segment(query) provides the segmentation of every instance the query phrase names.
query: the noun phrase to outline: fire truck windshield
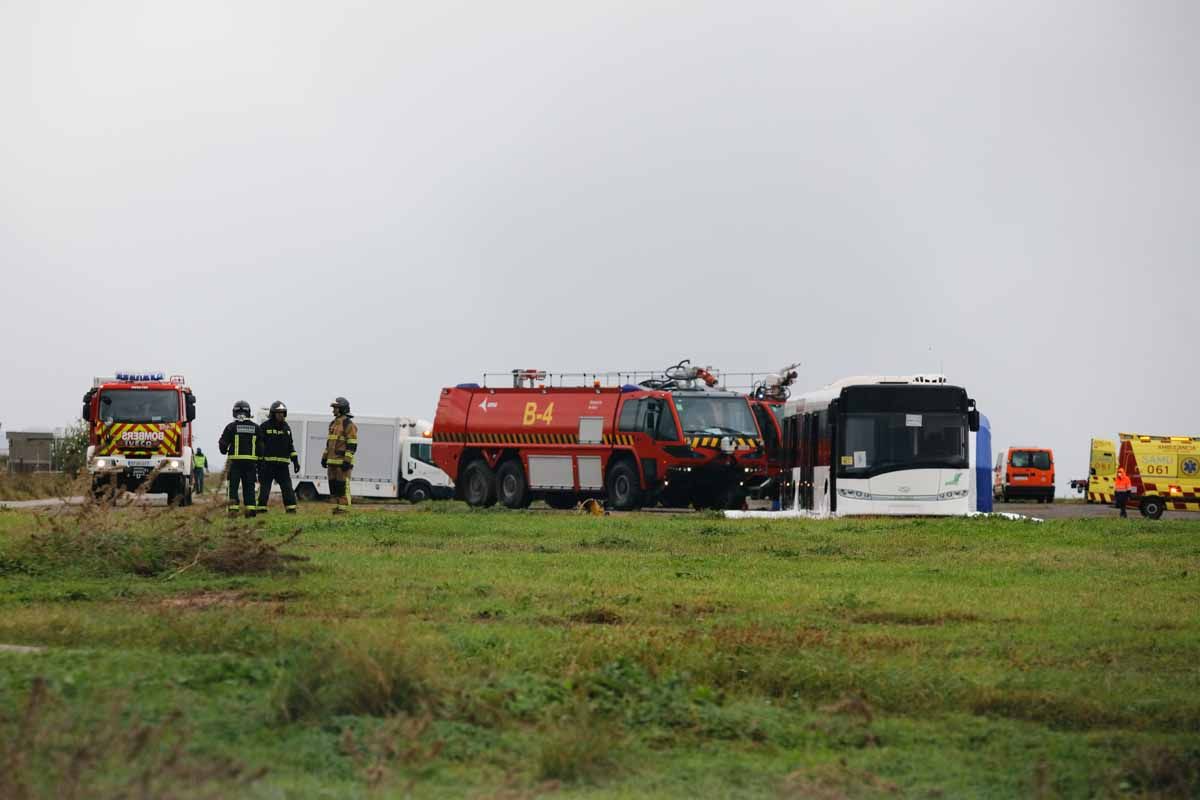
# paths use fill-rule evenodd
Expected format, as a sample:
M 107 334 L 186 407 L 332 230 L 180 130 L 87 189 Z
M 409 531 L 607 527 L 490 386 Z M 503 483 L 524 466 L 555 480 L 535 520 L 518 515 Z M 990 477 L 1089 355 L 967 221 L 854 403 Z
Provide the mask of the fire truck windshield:
M 178 395 L 175 391 L 165 390 L 114 389 L 102 392 L 99 403 L 99 419 L 104 422 L 137 423 L 151 423 L 174 422 L 179 421 L 179 404 Z
M 746 398 L 731 396 L 727 397 L 696 395 L 675 395 L 674 400 L 684 434 L 698 434 L 727 435 L 758 437 L 758 431 Z

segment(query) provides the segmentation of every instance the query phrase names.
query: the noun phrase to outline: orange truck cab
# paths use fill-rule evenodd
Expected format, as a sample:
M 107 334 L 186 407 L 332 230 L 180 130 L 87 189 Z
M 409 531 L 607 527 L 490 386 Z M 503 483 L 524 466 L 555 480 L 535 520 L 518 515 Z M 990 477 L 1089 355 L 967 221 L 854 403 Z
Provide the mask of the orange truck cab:
M 1052 449 L 1028 447 L 1011 447 L 998 455 L 994 470 L 993 493 L 995 498 L 1008 502 L 1018 499 L 1035 499 L 1039 502 L 1053 502 L 1055 490 L 1054 461 Z

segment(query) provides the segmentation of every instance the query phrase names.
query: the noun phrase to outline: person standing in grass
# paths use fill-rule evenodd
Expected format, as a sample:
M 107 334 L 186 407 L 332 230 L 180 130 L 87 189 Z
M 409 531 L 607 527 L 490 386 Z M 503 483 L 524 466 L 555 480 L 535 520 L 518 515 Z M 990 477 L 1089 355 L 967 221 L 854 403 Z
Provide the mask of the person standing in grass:
M 251 410 L 248 401 L 240 400 L 233 407 L 234 420 L 227 425 L 219 439 L 219 451 L 227 457 L 227 465 L 229 485 L 229 501 L 228 512 L 230 516 L 236 516 L 239 510 L 239 486 L 241 490 L 241 509 L 246 517 L 254 517 L 256 512 L 256 502 L 254 494 L 259 455 L 262 450 L 259 426 L 250 418 Z
M 300 467 L 297 453 L 294 448 L 293 434 L 286 420 L 287 408 L 283 401 L 275 401 L 270 407 L 268 419 L 259 426 L 262 445 L 260 472 L 260 485 L 258 513 L 267 513 L 272 483 L 279 483 L 286 513 L 297 513 L 297 502 L 288 468 L 289 461 L 295 473 L 299 475 Z
M 1131 489 L 1131 481 L 1123 468 L 1119 468 L 1114 482 L 1115 498 L 1115 507 L 1119 510 L 1121 518 L 1127 518 L 1126 506 Z
M 348 399 L 338 396 L 331 404 L 334 415 L 329 427 L 326 447 L 320 465 L 327 470 L 331 496 L 335 503 L 332 514 L 346 514 L 350 509 L 351 501 L 350 481 L 357 450 L 357 425 L 353 422 Z
M 205 472 L 207 467 L 207 457 L 201 448 L 197 448 L 193 458 L 193 476 L 196 494 L 203 494 Z

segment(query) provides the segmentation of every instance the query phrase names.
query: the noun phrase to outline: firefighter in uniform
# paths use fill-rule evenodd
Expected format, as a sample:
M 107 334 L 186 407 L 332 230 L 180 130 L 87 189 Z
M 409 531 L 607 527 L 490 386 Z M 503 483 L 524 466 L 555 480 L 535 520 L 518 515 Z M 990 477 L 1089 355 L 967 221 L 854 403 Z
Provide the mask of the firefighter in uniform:
M 262 446 L 259 474 L 260 483 L 258 509 L 259 514 L 267 512 L 272 483 L 277 482 L 280 486 L 286 513 L 297 513 L 297 502 L 288 468 L 289 460 L 294 471 L 298 474 L 300 470 L 298 456 L 294 448 L 292 431 L 286 421 L 287 409 L 283 401 L 275 401 L 270 407 L 268 419 L 259 426 Z
M 338 396 L 331 404 L 334 415 L 329 427 L 326 447 L 321 460 L 322 467 L 327 468 L 331 495 L 334 499 L 336 504 L 333 509 L 334 514 L 347 513 L 351 504 L 349 483 L 354 465 L 357 447 L 357 426 L 352 420 L 348 399 Z
M 242 491 L 241 507 L 246 517 L 253 517 L 255 513 L 254 487 L 259 455 L 262 449 L 259 427 L 251 418 L 251 410 L 248 402 L 241 400 L 233 404 L 233 420 L 226 426 L 219 440 L 219 452 L 227 456 L 229 488 L 229 516 L 235 516 L 239 510 L 239 485 Z

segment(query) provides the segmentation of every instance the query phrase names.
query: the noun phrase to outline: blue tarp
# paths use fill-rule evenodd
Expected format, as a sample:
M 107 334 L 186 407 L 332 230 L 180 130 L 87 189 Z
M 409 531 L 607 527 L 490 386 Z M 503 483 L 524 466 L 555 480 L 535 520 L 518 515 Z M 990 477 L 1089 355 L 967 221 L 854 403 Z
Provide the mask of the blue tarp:
M 993 509 L 991 445 L 990 423 L 987 417 L 981 414 L 979 430 L 976 435 L 975 471 L 976 497 L 976 511 L 990 513 Z

